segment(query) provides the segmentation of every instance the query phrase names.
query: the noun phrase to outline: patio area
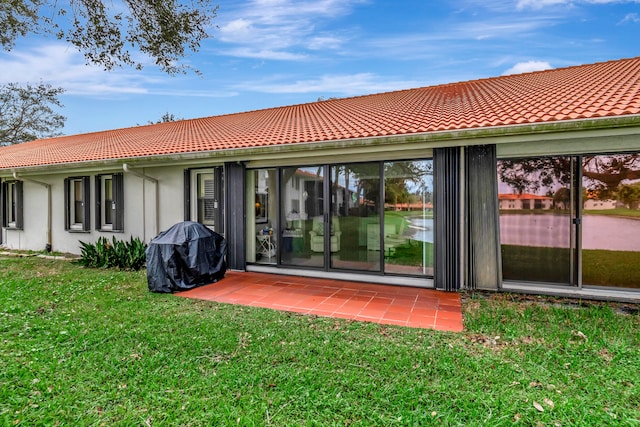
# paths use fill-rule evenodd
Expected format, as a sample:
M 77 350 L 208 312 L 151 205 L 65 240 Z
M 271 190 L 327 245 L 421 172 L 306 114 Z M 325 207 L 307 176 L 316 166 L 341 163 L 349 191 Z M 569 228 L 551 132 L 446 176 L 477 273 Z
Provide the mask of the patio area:
M 175 294 L 177 296 L 240 305 L 266 308 L 283 311 L 391 325 L 459 332 L 463 330 L 460 294 L 420 288 L 376 284 L 263 273 L 228 271 L 224 279 L 216 283 Z

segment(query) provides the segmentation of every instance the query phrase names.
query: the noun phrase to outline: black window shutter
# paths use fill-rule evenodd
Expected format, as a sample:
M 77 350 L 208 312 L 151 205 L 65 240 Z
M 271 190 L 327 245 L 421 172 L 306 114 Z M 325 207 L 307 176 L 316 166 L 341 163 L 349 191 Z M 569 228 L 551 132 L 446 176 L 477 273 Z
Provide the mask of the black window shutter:
M 100 230 L 102 223 L 102 213 L 101 204 L 102 200 L 101 195 L 102 179 L 102 175 L 97 175 L 95 178 L 95 229 Z
M 23 229 L 23 181 L 15 181 L 15 187 L 16 195 L 15 193 L 16 212 L 15 225 L 17 229 Z
M 116 231 L 124 231 L 124 184 L 123 173 L 117 174 L 112 174 L 113 184 L 113 197 L 115 206 L 113 230 Z
M 90 186 L 91 182 L 89 176 L 84 176 L 86 177 L 82 177 L 83 189 L 83 200 L 84 216 L 83 231 L 90 231 L 91 227 L 91 223 L 90 218 L 91 213 Z
M 184 172 L 184 220 L 187 221 L 191 220 L 191 214 L 190 216 L 191 211 L 190 207 L 191 203 L 190 199 L 191 193 L 190 189 L 191 187 L 191 174 L 190 169 L 185 169 Z
M 70 201 L 70 178 L 65 178 L 64 181 L 64 219 L 65 225 L 64 223 L 65 230 L 70 230 L 70 208 L 71 210 Z

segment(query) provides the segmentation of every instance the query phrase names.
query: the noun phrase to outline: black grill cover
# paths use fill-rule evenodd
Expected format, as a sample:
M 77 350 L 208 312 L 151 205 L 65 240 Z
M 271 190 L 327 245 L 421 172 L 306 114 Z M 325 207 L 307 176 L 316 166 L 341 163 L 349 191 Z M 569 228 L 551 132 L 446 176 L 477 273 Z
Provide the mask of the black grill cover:
M 146 250 L 146 262 L 148 286 L 150 291 L 167 293 L 187 290 L 199 286 L 216 282 L 224 277 L 227 268 L 226 263 L 227 244 L 225 239 L 202 224 L 196 222 L 186 221 L 174 225 L 151 240 Z

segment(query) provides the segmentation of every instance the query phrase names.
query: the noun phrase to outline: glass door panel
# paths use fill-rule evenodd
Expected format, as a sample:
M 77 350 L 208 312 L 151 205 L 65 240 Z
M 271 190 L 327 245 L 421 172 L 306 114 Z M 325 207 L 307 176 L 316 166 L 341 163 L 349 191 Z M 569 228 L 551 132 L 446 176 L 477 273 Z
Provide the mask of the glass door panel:
M 281 261 L 282 265 L 311 267 L 325 267 L 324 223 L 325 217 L 324 202 L 324 165 L 304 167 L 286 167 L 281 169 L 281 253 Z
M 433 276 L 434 261 L 433 184 L 433 160 L 428 160 L 388 162 L 384 164 L 384 182 L 385 200 L 383 238 L 381 242 L 383 246 L 376 249 L 384 251 L 385 272 L 390 273 L 413 275 L 424 275 Z
M 640 288 L 640 173 L 640 153 L 610 155 L 584 156 L 582 163 L 582 207 L 583 211 L 582 224 L 582 282 L 586 285 L 611 286 L 633 288 Z
M 574 264 L 572 246 L 572 206 L 573 194 L 571 190 L 573 178 L 572 169 L 572 158 L 568 156 L 556 157 L 500 160 L 498 164 L 499 205 L 500 215 L 500 234 L 502 254 L 503 278 L 507 280 L 513 280 L 570 284 L 574 282 L 572 273 Z
M 248 175 L 251 179 L 248 181 L 252 188 L 253 192 L 253 197 L 249 199 L 253 204 L 249 209 L 247 215 L 247 219 L 249 223 L 247 227 L 249 236 L 251 236 L 248 246 L 249 253 L 247 259 L 260 264 L 277 264 L 278 242 L 278 231 L 279 229 L 277 219 L 276 180 L 277 174 L 276 169 L 258 169 L 249 171 Z
M 331 256 L 331 268 L 352 270 L 375 271 L 381 271 L 381 264 L 379 252 L 380 240 L 379 228 L 380 220 L 380 162 L 332 165 L 330 169 L 331 183 L 331 196 L 329 233 L 324 233 Z

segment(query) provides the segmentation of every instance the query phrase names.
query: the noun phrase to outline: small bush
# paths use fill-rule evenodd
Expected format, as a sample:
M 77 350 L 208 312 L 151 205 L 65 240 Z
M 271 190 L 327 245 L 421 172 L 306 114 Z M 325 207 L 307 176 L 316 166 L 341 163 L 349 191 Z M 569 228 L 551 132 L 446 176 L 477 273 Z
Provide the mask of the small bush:
M 77 263 L 85 267 L 94 268 L 118 268 L 124 270 L 140 270 L 145 266 L 146 258 L 145 252 L 146 248 L 146 244 L 139 239 L 131 237 L 129 241 L 117 240 L 114 236 L 110 242 L 106 237 L 101 237 L 93 244 L 80 241 L 81 249 L 81 256 Z

